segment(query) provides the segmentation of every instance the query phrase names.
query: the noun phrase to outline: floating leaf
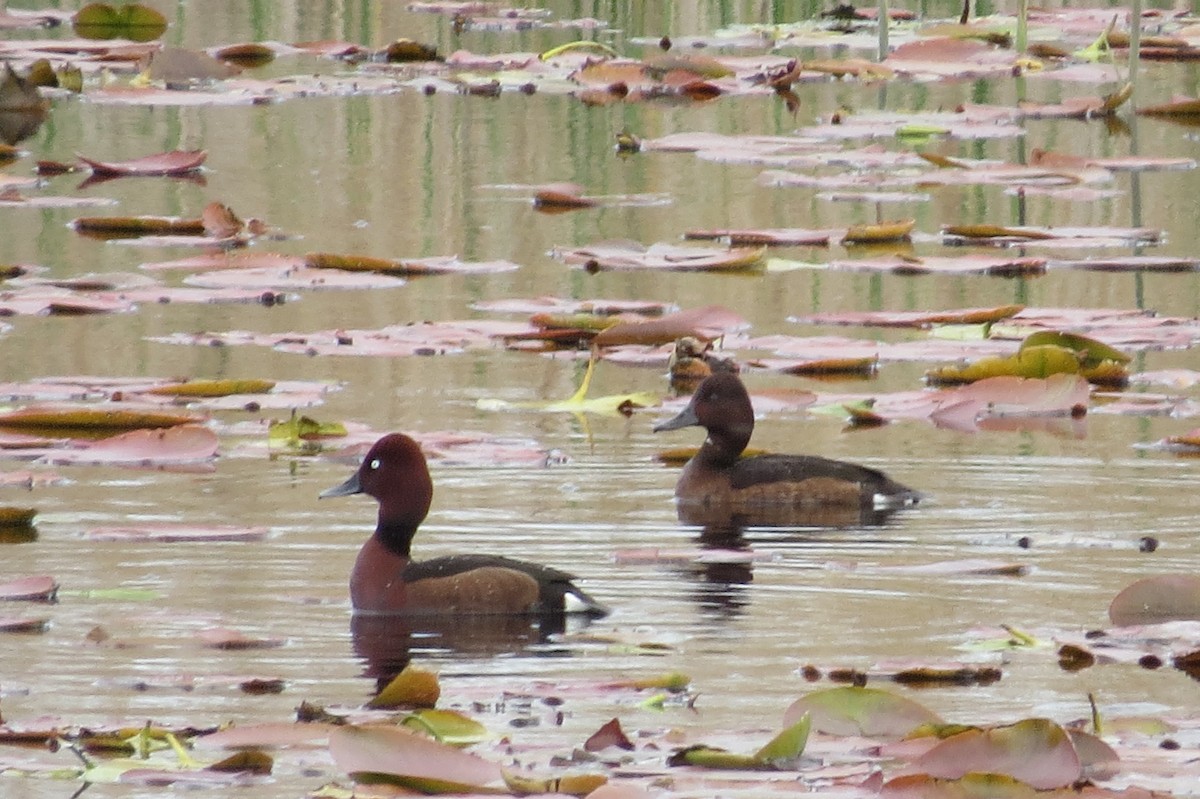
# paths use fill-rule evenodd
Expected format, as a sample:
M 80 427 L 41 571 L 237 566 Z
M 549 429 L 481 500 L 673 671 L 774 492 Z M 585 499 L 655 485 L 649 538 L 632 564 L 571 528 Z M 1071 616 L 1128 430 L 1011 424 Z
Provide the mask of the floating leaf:
M 319 746 L 324 748 L 326 739 L 335 725 L 316 722 L 303 722 L 299 723 L 272 723 L 237 725 L 227 727 L 211 734 L 199 736 L 192 740 L 197 748 L 219 748 L 232 749 L 274 747 Z
M 582 186 L 571 183 L 545 184 L 537 189 L 533 201 L 535 209 L 548 212 L 596 207 L 600 203 L 597 199 L 584 196 Z
M 216 456 L 218 445 L 217 435 L 210 428 L 196 424 L 182 424 L 167 428 L 137 429 L 92 442 L 79 449 L 57 451 L 47 454 L 43 459 L 48 462 L 61 464 L 72 463 L 99 463 L 132 466 L 153 466 L 208 461 Z
M 806 712 L 797 722 L 788 726 L 753 755 L 755 759 L 776 768 L 796 768 L 796 762 L 804 750 L 809 736 L 811 724 L 811 717 Z
M 275 638 L 264 638 L 248 636 L 237 630 L 221 627 L 215 627 L 200 631 L 197 636 L 204 646 L 216 649 L 229 650 L 240 650 L 273 648 L 280 647 L 285 643 L 283 639 Z
M 94 174 L 107 175 L 157 176 L 185 175 L 195 171 L 206 161 L 207 153 L 203 150 L 185 151 L 176 150 L 124 161 L 98 161 L 78 154 L 78 159 L 91 168 Z
M 559 777 L 529 777 L 506 768 L 502 772 L 506 787 L 514 794 L 521 796 L 547 794 L 563 794 L 584 797 L 607 782 L 607 778 L 600 774 L 586 774 L 566 775 Z
M 182 383 L 154 387 L 146 391 L 147 394 L 185 397 L 221 397 L 242 394 L 262 394 L 270 392 L 275 385 L 275 381 L 256 379 L 244 380 L 192 380 Z
M 805 714 L 797 721 L 789 725 L 756 753 L 752 755 L 737 754 L 726 750 L 701 744 L 676 751 L 667 760 L 669 766 L 687 765 L 716 769 L 747 770 L 770 770 L 795 767 L 795 762 L 801 755 L 807 742 L 810 725 L 810 718 Z
M 122 403 L 108 409 L 101 405 L 39 404 L 0 414 L 0 428 L 63 430 L 99 430 L 150 428 L 167 428 L 179 425 L 197 424 L 206 420 L 204 416 L 183 411 L 167 411 L 154 407 L 135 405 L 131 403 Z
M 0 528 L 15 528 L 32 526 L 34 518 L 36 517 L 37 512 L 35 508 L 4 506 L 0 506 Z
M 623 732 L 618 718 L 613 718 L 604 724 L 586 740 L 583 747 L 586 752 L 598 752 L 610 747 L 616 747 L 627 751 L 632 750 L 636 747 Z
M 0 601 L 53 601 L 59 587 L 57 581 L 49 575 L 39 575 L 11 580 L 0 584 Z
M 477 721 L 457 711 L 428 708 L 411 713 L 401 721 L 402 726 L 414 731 L 428 735 L 438 741 L 456 746 L 466 746 L 484 741 L 490 737 L 486 728 Z M 405 670 L 412 668 L 410 664 Z
M 1200 619 L 1200 576 L 1189 574 L 1152 575 L 1139 580 L 1126 587 L 1114 597 L 1109 607 L 1109 617 L 1115 625 L 1122 626 L 1160 623 L 1175 620 L 1187 620 Z
M 805 717 L 811 717 L 811 724 L 817 731 L 831 735 L 900 738 L 921 725 L 943 723 L 938 715 L 915 701 L 884 690 L 854 686 L 832 688 L 810 693 L 792 703 L 784 713 L 784 725 L 790 725 Z
M 225 46 L 210 51 L 211 55 L 222 61 L 231 63 L 240 68 L 252 68 L 264 66 L 274 60 L 276 54 L 274 50 L 266 45 L 252 42 Z
M 891 327 L 931 327 L 937 325 L 981 325 L 1009 318 L 1021 312 L 1025 305 L 1006 305 L 990 308 L 975 308 L 941 311 L 875 311 L 853 312 L 829 312 L 789 318 L 789 321 L 805 324 L 828 325 L 857 325 Z
M 387 782 L 413 788 L 427 793 L 440 792 L 470 793 L 474 790 L 502 780 L 500 766 L 449 746 L 392 726 L 367 726 L 345 725 L 330 731 L 329 750 L 337 766 L 360 782 Z
M 603 243 L 577 248 L 557 247 L 552 250 L 552 256 L 568 264 L 592 270 L 653 269 L 673 271 L 743 270 L 760 267 L 766 248 L 745 248 L 735 247 L 726 249 L 686 247 L 658 242 L 648 247 L 635 242 L 624 241 Z
M 79 10 L 72 19 L 75 32 L 83 38 L 104 40 L 122 38 L 137 42 L 147 42 L 159 38 L 167 29 L 167 20 L 160 12 L 139 3 L 133 3 L 115 7 L 106 3 L 92 3 Z
M 183 542 L 199 542 L 203 543 L 245 541 L 257 541 L 265 539 L 270 531 L 265 527 L 246 527 L 230 525 L 214 525 L 206 526 L 186 524 L 165 524 L 152 524 L 111 526 L 89 529 L 85 535 L 89 540 L 100 541 L 121 541 L 170 543 Z
M 478 400 L 476 404 L 479 409 L 493 411 L 516 409 L 538 410 L 548 412 L 593 413 L 604 415 L 631 414 L 633 409 L 656 406 L 661 401 L 655 393 L 641 392 L 592 398 L 587 397 L 596 362 L 594 358 L 589 360 L 586 372 L 580 386 L 572 397 L 566 400 L 552 401 L 511 402 L 486 398 Z
M 320 448 L 320 440 L 327 438 L 339 438 L 348 435 L 345 426 L 339 422 L 319 422 L 309 417 L 293 415 L 288 421 L 272 421 L 268 429 L 268 446 L 273 449 L 280 449 L 304 452 L 309 452 Z
M 273 766 L 273 758 L 261 751 L 252 749 L 239 752 L 206 767 L 207 769 L 220 772 L 237 772 L 259 774 L 270 774 Z
M 417 707 L 430 708 L 435 706 L 440 695 L 440 689 L 436 674 L 409 664 L 398 674 L 374 697 L 368 703 L 368 707 L 377 708 Z
M 728 333 L 748 327 L 748 323 L 744 318 L 722 306 L 710 305 L 665 315 L 657 319 L 628 321 L 606 328 L 595 336 L 592 342 L 595 347 L 608 347 L 629 344 L 653 345 L 670 343 L 685 337 L 692 337 L 705 342 L 714 340 Z
M 206 232 L 201 219 L 185 219 L 177 217 L 148 216 L 138 217 L 79 217 L 71 223 L 78 233 L 106 237 L 129 237 L 157 235 L 202 236 Z
M 840 240 L 843 245 L 868 244 L 908 240 L 915 225 L 915 219 L 858 225 L 851 226 Z
M 1054 345 L 1085 354 L 1082 364 L 1085 368 L 1098 366 L 1105 361 L 1112 361 L 1118 363 L 1127 363 L 1132 359 L 1129 355 L 1104 343 L 1080 334 L 1050 330 L 1033 333 L 1021 342 L 1021 349 L 1045 345 Z
M 1014 724 L 984 729 L 971 729 L 944 739 L 915 760 L 913 768 L 939 778 L 960 778 L 972 772 L 979 772 L 1009 775 L 1039 789 L 1051 789 L 1070 785 L 1081 776 L 1081 762 L 1070 737 L 1060 725 L 1048 719 L 1027 719 Z
M 45 632 L 49 625 L 49 619 L 44 617 L 0 616 L 0 633 L 40 633 Z
M 146 73 L 151 80 L 160 81 L 169 85 L 220 80 L 231 77 L 239 72 L 239 68 L 200 51 L 176 47 L 163 47 L 151 54 L 149 66 Z M 174 90 L 177 95 L 182 93 Z
M 943 367 L 926 372 L 926 378 L 932 385 L 943 385 L 972 382 L 990 377 L 1003 376 L 1013 376 L 1029 378 L 1045 378 L 1055 374 L 1078 374 L 1082 368 L 1082 360 L 1074 350 L 1054 345 L 1041 345 L 1024 348 L 1014 355 L 1005 357 L 993 356 L 982 358 L 963 367 L 955 366 Z

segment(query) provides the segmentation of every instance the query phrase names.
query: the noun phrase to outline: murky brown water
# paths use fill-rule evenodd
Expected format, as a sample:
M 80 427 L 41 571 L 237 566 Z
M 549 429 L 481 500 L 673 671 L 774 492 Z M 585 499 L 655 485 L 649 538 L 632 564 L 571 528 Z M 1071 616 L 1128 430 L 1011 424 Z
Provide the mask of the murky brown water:
M 431 649 L 417 659 L 440 670 L 445 698 L 490 696 L 532 680 L 686 671 L 702 695 L 694 711 L 621 708 L 593 698 L 575 705 L 562 728 L 523 730 L 572 745 L 617 713 L 632 727 L 684 726 L 712 730 L 775 726 L 785 705 L 808 687 L 797 672 L 803 664 L 864 666 L 885 658 L 958 658 L 972 628 L 1006 623 L 1031 631 L 1102 627 L 1109 598 L 1138 575 L 1200 567 L 1193 517 L 1196 462 L 1134 447 L 1190 428 L 1189 420 L 1090 415 L 1073 435 L 1030 432 L 963 434 L 913 422 L 848 434 L 833 417 L 780 414 L 761 419 L 754 441 L 775 450 L 816 452 L 882 467 L 932 498 L 880 528 L 752 531 L 747 542 L 769 558 L 750 569 L 618 564 L 613 553 L 635 547 L 694 547 L 700 530 L 678 524 L 671 496 L 676 473 L 652 460 L 659 448 L 697 442 L 695 432 L 654 436 L 655 411 L 624 418 L 478 412 L 476 398 L 566 398 L 583 374 L 578 361 L 497 350 L 431 359 L 311 358 L 254 348 L 174 347 L 146 340 L 181 330 L 371 328 L 408 320 L 464 318 L 473 300 L 544 295 L 668 300 L 689 307 L 718 302 L 750 318 L 757 334 L 801 332 L 786 317 L 811 311 L 948 308 L 1022 302 L 1036 306 L 1139 306 L 1191 317 L 1200 302 L 1195 273 L 1145 276 L 1059 271 L 1037 279 L 873 276 L 802 271 L 750 276 L 608 273 L 588 276 L 545 257 L 550 247 L 616 237 L 669 242 L 690 226 L 827 226 L 872 219 L 875 210 L 756 185 L 757 167 L 722 166 L 679 154 L 617 159 L 612 134 L 625 127 L 650 137 L 674 131 L 786 132 L 842 104 L 934 107 L 968 99 L 1011 102 L 1011 86 L 977 81 L 938 86 L 806 86 L 795 120 L 774 99 L 724 99 L 702 106 L 617 105 L 590 109 L 567 97 L 419 95 L 304 100 L 253 108 L 124 108 L 61 100 L 12 173 L 25 174 L 34 158 L 70 159 L 75 152 L 117 159 L 178 147 L 208 149 L 207 186 L 160 179 L 121 179 L 84 192 L 118 199 L 120 213 L 193 214 L 214 199 L 301 236 L 278 250 L 356 252 L 388 257 L 453 254 L 521 263 L 513 274 L 419 279 L 392 291 L 310 293 L 283 306 L 145 306 L 130 316 L 13 319 L 0 344 L 4 380 L 67 374 L 324 379 L 344 384 L 315 414 L 401 430 L 469 430 L 533 440 L 570 458 L 551 469 L 433 465 L 437 494 L 418 552 L 495 551 L 571 568 L 616 612 L 588 631 L 672 646 L 656 656 L 595 644 L 546 645 L 495 654 Z M 348 466 L 231 452 L 208 475 L 64 466 L 65 485 L 0 495 L 4 503 L 38 505 L 38 540 L 3 546 L 0 577 L 49 572 L 64 586 L 47 634 L 0 640 L 0 699 L 6 719 L 58 716 L 73 724 L 118 719 L 191 723 L 284 720 L 300 701 L 356 705 L 372 688 L 352 648 L 345 580 L 358 544 L 373 524 L 374 505 L 363 498 L 316 502 L 318 491 L 344 479 Z M 206 3 L 179 6 L 170 38 L 189 47 L 257 39 L 344 38 L 376 45 L 401 35 L 484 51 L 539 49 L 568 35 L 473 34 L 453 42 L 442 19 L 362 4 Z M 928 690 L 919 698 L 952 719 L 982 721 L 1042 714 L 1065 720 L 1084 715 L 1089 691 L 1113 714 L 1138 702 L 1175 708 L 1197 694 L 1182 673 L 1109 666 L 1071 675 L 1058 670 L 1051 649 L 1013 654 L 1001 682 L 985 688 Z M 41 263 L 58 275 L 135 270 L 139 263 L 187 254 L 85 240 L 66 228 L 75 211 L 0 209 L 0 261 Z M 266 525 L 272 534 L 262 543 L 132 545 L 83 541 L 87 528 L 133 521 Z M 1196 172 L 1144 176 L 1142 222 L 1169 231 L 1164 254 L 1194 255 Z M 542 216 L 500 186 L 574 180 L 595 194 L 666 193 L 672 204 Z M 940 189 L 931 203 L 911 207 L 922 231 L 950 222 L 1012 223 L 1012 200 L 996 189 Z M 681 3 L 677 18 L 643 19 L 623 5 L 597 4 L 568 14 L 612 18 L 629 12 L 631 33 L 703 33 L 728 20 L 759 18 L 751 3 L 724 20 L 712 4 Z M 1097 124 L 1032 122 L 1026 144 L 1091 155 L 1128 153 L 1129 140 Z M 864 568 L 970 557 L 1007 558 L 1034 567 L 1025 577 L 912 577 Z M 1130 194 L 1090 205 L 1029 200 L 1029 224 L 1131 224 Z M 284 678 L 284 694 L 249 698 L 224 685 L 136 690 L 141 681 L 230 674 Z M 220 653 L 192 643 L 192 632 L 215 623 L 287 640 L 281 648 Z M 601 363 L 593 393 L 665 389 L 659 371 Z M 1185 128 L 1140 121 L 1142 152 L 1194 156 L 1196 144 Z M 1193 69 L 1151 64 L 1146 92 L 1156 101 L 1195 76 Z M 255 795 L 295 796 L 332 777 L 284 773 Z M 892 364 L 875 383 L 881 391 L 916 387 L 921 369 Z M 0 791 L 7 796 L 60 796 L 67 785 L 11 780 Z M 966 156 L 1016 159 L 1014 142 L 950 145 Z M 1135 361 L 1138 370 L 1194 365 L 1192 354 L 1150 352 Z M 129 649 L 98 648 L 84 641 L 96 625 L 139 642 Z M 87 590 L 151 588 L 155 601 L 90 599 Z M 1079 92 L 1075 86 L 1030 81 L 1030 93 L 1045 101 Z M 811 385 L 802 379 L 750 374 L 757 387 Z M 335 69 L 316 60 L 274 64 L 274 72 Z M 91 796 L 158 793 L 97 785 Z M 1153 555 L 1136 549 L 1146 534 L 1163 543 Z M 56 194 L 73 190 L 70 176 L 52 184 Z

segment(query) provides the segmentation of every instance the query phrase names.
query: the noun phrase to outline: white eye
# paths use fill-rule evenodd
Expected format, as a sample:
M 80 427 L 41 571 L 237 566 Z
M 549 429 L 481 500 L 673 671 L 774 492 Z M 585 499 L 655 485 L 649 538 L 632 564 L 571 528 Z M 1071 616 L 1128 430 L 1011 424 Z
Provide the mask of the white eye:
M 373 470 L 377 470 L 381 465 L 381 461 L 378 459 L 373 459 L 369 465 L 369 469 Z

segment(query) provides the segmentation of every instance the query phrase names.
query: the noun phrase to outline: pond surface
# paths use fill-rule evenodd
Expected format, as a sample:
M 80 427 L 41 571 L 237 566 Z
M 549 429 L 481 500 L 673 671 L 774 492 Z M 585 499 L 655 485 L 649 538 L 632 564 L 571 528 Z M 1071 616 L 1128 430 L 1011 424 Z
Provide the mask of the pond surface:
M 769 95 L 701 103 L 586 106 L 569 96 L 507 92 L 494 99 L 441 92 L 303 99 L 253 107 L 127 107 L 61 98 L 10 174 L 28 174 L 35 159 L 129 158 L 179 147 L 209 151 L 203 182 L 134 177 L 76 191 L 78 176 L 55 178 L 47 192 L 116 199 L 103 213 L 196 215 L 212 199 L 296 236 L 258 249 L 514 260 L 516 272 L 416 279 L 397 289 L 307 292 L 282 305 L 144 305 L 129 315 L 14 317 L 0 342 L 4 381 L 63 375 L 330 380 L 342 387 L 306 414 L 388 430 L 481 432 L 556 452 L 549 467 L 434 463 L 435 505 L 415 544 L 419 555 L 491 551 L 569 568 L 614 614 L 552 642 L 430 639 L 413 657 L 440 673 L 445 705 L 487 701 L 541 679 L 570 686 L 682 670 L 700 695 L 694 706 L 652 711 L 593 693 L 567 703 L 561 726 L 535 707 L 517 730 L 509 713 L 479 718 L 523 740 L 557 742 L 565 753 L 615 714 L 628 729 L 682 727 L 702 733 L 776 729 L 785 706 L 810 687 L 801 668 L 864 667 L 892 659 L 997 659 L 962 650 L 978 629 L 1006 624 L 1041 636 L 1106 626 L 1108 601 L 1124 586 L 1147 573 L 1197 571 L 1195 461 L 1141 447 L 1194 426 L 1184 418 L 1107 414 L 1009 432 L 962 433 L 915 421 L 850 432 L 838 416 L 791 412 L 760 415 L 754 443 L 776 451 L 818 453 L 878 467 L 930 496 L 882 526 L 748 530 L 740 542 L 760 555 L 752 565 L 632 562 L 617 555 L 632 549 L 691 550 L 712 542 L 678 519 L 671 494 L 678 471 L 655 460 L 662 448 L 699 444 L 699 430 L 653 435 L 667 409 L 641 410 L 628 417 L 477 411 L 477 399 L 541 400 L 570 397 L 584 373 L 581 359 L 495 349 L 416 358 L 310 357 L 257 347 L 175 347 L 153 338 L 200 331 L 309 331 L 484 316 L 470 307 L 481 300 L 546 296 L 658 300 L 689 308 L 718 303 L 748 318 L 754 335 L 823 333 L 902 341 L 924 333 L 797 326 L 789 316 L 834 310 L 929 310 L 990 306 L 1145 308 L 1184 318 L 1200 314 L 1197 273 L 1145 274 L 1054 270 L 1038 278 L 872 274 L 807 269 L 739 275 L 584 271 L 551 260 L 549 249 L 615 238 L 676 242 L 685 229 L 708 227 L 828 227 L 875 220 L 875 205 L 823 201 L 814 190 L 760 186 L 758 168 L 664 153 L 618 158 L 613 135 L 624 128 L 647 138 L 682 131 L 785 134 L 843 107 L 948 108 L 965 101 L 1015 102 L 1014 80 L 861 86 L 851 83 L 800 84 L 797 114 Z M 266 457 L 264 448 L 226 447 L 210 473 L 90 467 L 55 467 L 65 482 L 27 492 L 2 488 L 0 502 L 38 507 L 37 540 L 3 545 L 0 578 L 52 573 L 63 587 L 44 635 L 5 636 L 0 648 L 0 699 L 6 720 L 199 724 L 289 720 L 298 704 L 359 705 L 375 687 L 352 641 L 345 578 L 376 511 L 364 497 L 316 501 L 353 466 L 328 460 Z M 170 43 L 193 47 L 257 40 L 343 39 L 378 46 L 401 35 L 481 52 L 537 50 L 572 39 L 575 33 L 450 33 L 447 18 L 380 3 L 205 3 L 171 6 Z M 1048 647 L 1005 656 L 1003 679 L 986 687 L 928 688 L 918 698 L 951 720 L 987 722 L 1042 715 L 1065 721 L 1087 716 L 1089 692 L 1109 715 L 1192 707 L 1197 688 L 1182 672 L 1109 665 L 1067 674 Z M 1028 225 L 1148 225 L 1167 233 L 1153 254 L 1196 256 L 1198 174 L 1179 171 L 1141 175 L 1118 174 L 1113 199 L 1075 203 L 1030 196 L 1023 211 Z M 0 208 L 0 263 L 43 264 L 54 277 L 122 272 L 192 252 L 86 240 L 67 227 L 79 210 Z M 1025 138 L 937 143 L 942 153 L 1013 161 L 1035 146 L 1095 157 L 1130 153 L 1130 135 L 1096 121 L 1029 121 Z M 695 34 L 768 15 L 755 4 L 678 3 L 654 20 L 640 4 L 554 5 L 562 17 L 597 16 L 632 35 Z M 884 216 L 913 215 L 924 234 L 948 223 L 1018 224 L 1015 200 L 998 187 L 934 188 L 928 202 L 885 207 Z M 147 544 L 86 541 L 87 530 L 136 522 L 267 526 L 261 542 Z M 596 195 L 656 194 L 666 201 L 543 216 L 515 186 L 574 180 Z M 751 391 L 787 387 L 866 393 L 918 388 L 926 364 L 886 364 L 873 382 L 826 383 L 750 370 Z M 876 568 L 983 557 L 1028 565 L 1025 576 L 923 576 Z M 668 390 L 664 370 L 600 362 L 591 394 Z M 1188 128 L 1132 118 L 1142 153 L 1194 157 L 1198 148 Z M 216 625 L 285 640 L 283 647 L 237 651 L 204 649 L 193 634 Z M 1195 68 L 1149 63 L 1142 84 L 1149 104 L 1197 82 Z M 310 773 L 283 770 L 255 796 L 298 796 L 341 775 L 322 762 Z M 282 677 L 282 694 L 247 697 L 219 676 Z M 1135 372 L 1193 366 L 1191 351 L 1138 353 Z M 350 70 L 332 61 L 296 56 L 266 68 L 273 75 Z M 1094 87 L 1030 79 L 1024 91 L 1045 102 L 1094 91 Z M 60 782 L 7 780 L 4 796 L 63 796 L 73 788 Z M 160 795 L 157 789 L 96 785 L 89 796 Z M 817 262 L 846 252 L 780 248 L 779 256 Z M 96 646 L 87 636 L 97 626 L 129 647 Z M 783 4 L 772 12 L 791 20 L 813 12 L 806 4 Z M 223 425 L 287 413 L 218 414 Z M 145 589 L 125 599 L 88 591 Z M 8 459 L 4 470 L 51 469 Z M 1161 542 L 1156 552 L 1138 551 L 1144 535 Z M 942 246 L 925 240 L 914 251 L 934 255 Z

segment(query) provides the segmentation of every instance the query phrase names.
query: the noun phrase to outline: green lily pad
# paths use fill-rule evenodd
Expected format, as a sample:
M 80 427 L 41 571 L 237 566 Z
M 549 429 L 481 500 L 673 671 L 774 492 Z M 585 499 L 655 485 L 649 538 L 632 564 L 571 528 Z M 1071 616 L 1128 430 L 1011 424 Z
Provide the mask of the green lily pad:
M 138 3 L 124 5 L 116 7 L 106 3 L 92 3 L 79 10 L 72 19 L 75 32 L 83 38 L 103 40 L 121 38 L 137 42 L 147 42 L 157 39 L 167 30 L 167 19 L 160 12 Z

